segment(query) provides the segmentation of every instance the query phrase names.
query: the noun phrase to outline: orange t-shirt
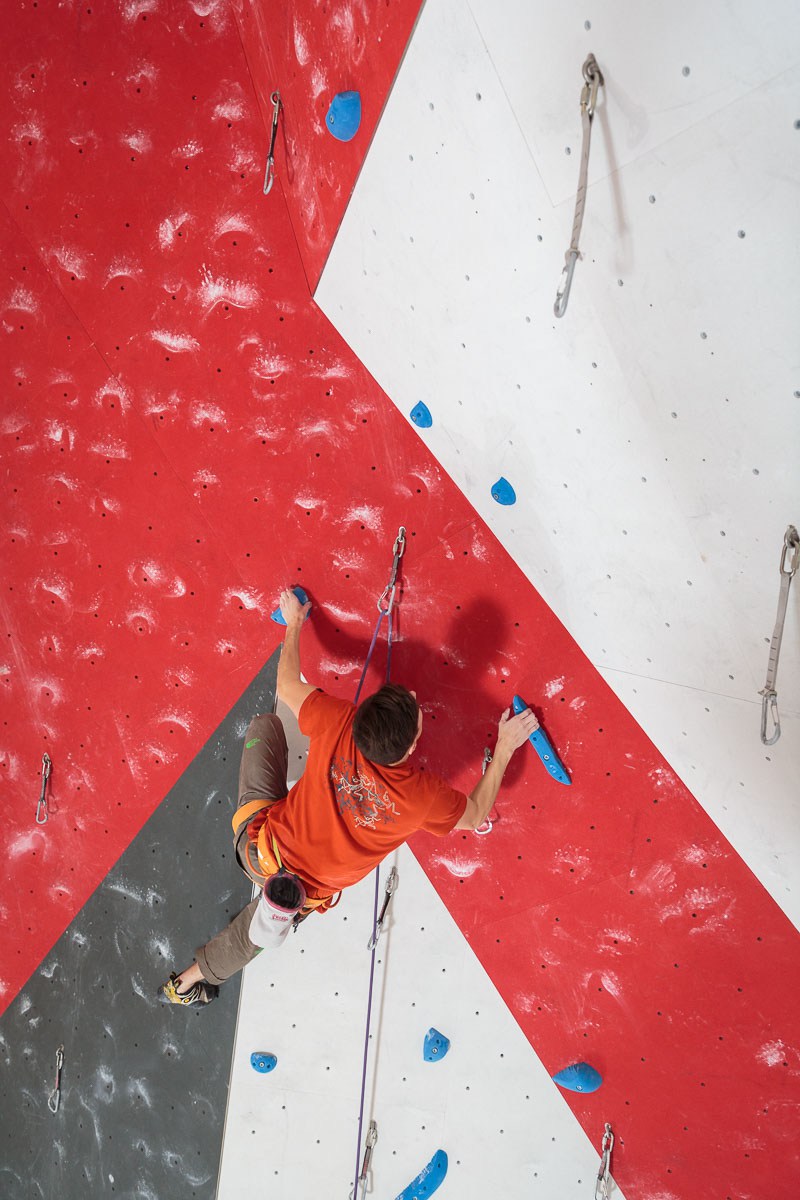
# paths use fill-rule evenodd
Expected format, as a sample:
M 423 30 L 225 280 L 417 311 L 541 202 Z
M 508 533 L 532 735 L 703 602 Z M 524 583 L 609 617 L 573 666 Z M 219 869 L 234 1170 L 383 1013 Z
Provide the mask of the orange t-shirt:
M 299 714 L 300 731 L 310 738 L 308 758 L 303 775 L 284 800 L 276 802 L 269 810 L 268 823 L 286 866 L 312 887 L 333 893 L 359 881 L 386 856 L 420 828 L 441 837 L 452 831 L 466 810 L 466 796 L 437 777 L 414 769 L 407 763 L 394 767 L 371 763 L 357 750 L 352 734 L 356 705 L 315 690 L 305 699 Z

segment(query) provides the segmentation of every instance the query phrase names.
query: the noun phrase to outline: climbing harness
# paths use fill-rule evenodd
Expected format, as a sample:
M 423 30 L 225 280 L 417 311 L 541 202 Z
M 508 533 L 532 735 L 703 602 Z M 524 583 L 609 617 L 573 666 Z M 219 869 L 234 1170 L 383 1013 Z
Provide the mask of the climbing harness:
M 480 836 L 485 836 L 492 832 L 493 823 L 488 816 L 483 823 L 472 832 Z M 492 755 L 488 745 L 484 750 L 482 766 L 482 776 L 485 775 L 487 769 L 492 760 Z
M 49 816 L 47 798 L 46 794 L 47 786 L 51 771 L 52 763 L 49 755 L 45 752 L 42 759 L 42 780 L 41 791 L 36 811 L 36 823 L 43 826 L 48 820 Z
M 376 923 L 375 929 L 367 947 L 370 951 L 374 950 L 383 931 L 384 920 L 386 916 L 392 897 L 397 887 L 398 881 L 398 875 L 396 867 L 392 866 L 385 888 L 384 900 Z
M 393 548 L 393 562 L 388 583 L 377 602 L 378 618 L 355 697 L 355 703 L 358 703 L 368 669 L 376 644 L 382 621 L 387 617 L 387 655 L 386 682 L 390 679 L 392 645 L 393 641 L 393 617 L 397 588 L 397 579 L 400 563 L 406 549 L 405 527 L 400 526 Z
M 54 1087 L 47 1101 L 49 1110 L 55 1115 L 58 1111 L 60 1106 L 61 1094 L 61 1077 L 64 1061 L 64 1048 L 63 1044 L 58 1047 L 56 1054 L 56 1074 Z
M 282 105 L 280 94 L 276 89 L 271 96 L 271 101 L 273 105 L 273 114 L 271 132 L 263 190 L 264 195 L 268 195 L 273 186 L 275 170 L 274 165 L 274 154 L 279 116 Z
M 580 103 L 583 137 L 579 178 L 570 246 L 565 254 L 565 262 L 554 305 L 555 316 L 559 318 L 566 314 L 575 266 L 580 255 L 579 240 L 584 214 L 588 176 L 588 168 L 592 126 L 596 105 L 598 89 L 604 85 L 604 79 L 593 53 L 589 54 L 582 67 L 584 83 L 581 93 Z
M 363 1162 L 360 1173 L 356 1182 L 356 1186 L 350 1193 L 350 1200 L 364 1200 L 368 1189 L 369 1176 L 374 1149 L 378 1138 L 377 1126 L 375 1121 L 371 1119 L 365 1143 Z
M 776 620 L 770 647 L 766 680 L 765 685 L 759 693 L 762 698 L 761 731 L 761 740 L 764 745 L 771 746 L 777 742 L 781 734 L 780 722 L 777 704 L 776 682 L 781 645 L 791 582 L 800 565 L 800 535 L 795 527 L 790 524 L 785 532 L 780 564 L 781 579 Z M 768 715 L 772 722 L 772 734 L 767 736 Z
M 377 946 L 382 921 L 392 894 L 396 887 L 397 873 L 393 867 L 386 885 L 386 898 L 379 918 L 380 866 L 375 868 L 375 888 L 373 910 L 372 934 L 368 947 L 371 952 L 369 984 L 365 1026 L 365 1036 L 358 1124 L 358 1139 L 354 1180 L 351 1196 L 355 1200 L 361 1179 L 359 1168 L 362 1140 L 371 1021 Z M 392 617 L 396 600 L 398 571 L 406 548 L 405 527 L 401 526 L 393 546 L 393 561 L 387 586 L 378 598 L 377 605 L 379 615 L 355 696 L 355 703 L 358 703 L 368 669 L 376 644 L 382 621 L 387 617 L 387 654 L 386 683 L 390 678 L 392 640 L 393 630 Z M 392 885 L 392 874 L 396 876 Z
M 601 1162 L 595 1189 L 595 1200 L 608 1200 L 610 1193 L 611 1156 L 615 1139 L 610 1123 L 606 1122 L 601 1145 Z

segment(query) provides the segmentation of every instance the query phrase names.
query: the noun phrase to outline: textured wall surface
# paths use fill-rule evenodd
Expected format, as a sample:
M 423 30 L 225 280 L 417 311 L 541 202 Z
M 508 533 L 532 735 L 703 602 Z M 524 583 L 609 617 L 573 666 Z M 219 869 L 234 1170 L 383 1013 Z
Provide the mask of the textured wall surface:
M 275 163 L 310 288 L 315 288 L 382 111 L 384 100 L 410 35 L 421 0 L 389 0 L 377 5 L 357 0 L 294 0 L 290 5 L 276 0 L 231 0 L 251 76 L 266 125 L 271 128 L 273 113 L 272 97 L 277 89 L 283 107 L 275 148 Z M 361 123 L 351 142 L 343 143 L 329 134 L 325 119 L 335 94 L 357 90 L 361 104 Z
M 240 981 L 235 977 L 208 1011 L 188 1011 L 160 1006 L 156 992 L 172 970 L 181 971 L 191 962 L 193 950 L 222 928 L 250 898 L 252 889 L 234 863 L 229 819 L 236 805 L 239 755 L 250 716 L 273 707 L 276 663 L 274 658 L 239 700 L 81 910 L 0 1020 L 0 1045 L 5 1065 L 0 1101 L 3 1137 L 0 1183 L 4 1200 L 114 1194 L 146 1200 L 175 1193 L 210 1200 L 216 1192 Z M 46 1103 L 55 1083 L 55 1055 L 62 1044 L 64 1059 L 58 1112 L 49 1111 Z
M 797 1040 L 796 931 L 585 655 L 583 598 L 568 608 L 534 590 L 521 542 L 501 546 L 467 478 L 493 456 L 485 430 L 473 431 L 480 453 L 449 461 L 424 443 L 379 387 L 309 297 L 308 284 L 328 247 L 298 244 L 303 202 L 321 206 L 329 236 L 338 222 L 344 193 L 328 206 L 307 180 L 292 197 L 291 162 L 283 161 L 271 196 L 262 196 L 266 134 L 248 68 L 239 34 L 244 18 L 223 2 L 126 0 L 115 6 L 26 6 L 15 12 L 5 44 L 3 196 L 4 452 L 3 736 L 3 1002 L 17 1019 L 20 991 L 274 650 L 279 634 L 265 619 L 285 582 L 303 581 L 317 605 L 303 641 L 307 677 L 352 696 L 399 525 L 409 530 L 394 675 L 419 690 L 426 712 L 425 762 L 467 788 L 475 782 L 499 712 L 517 689 L 535 704 L 575 780 L 569 792 L 550 782 L 528 749 L 513 761 L 491 838 L 420 839 L 415 852 L 546 1070 L 586 1056 L 606 1075 L 601 1093 L 569 1102 L 593 1144 L 609 1118 L 619 1130 L 616 1170 L 628 1196 L 755 1196 L 796 1174 Z M 424 272 L 419 297 L 435 294 L 421 333 L 399 312 L 381 340 L 422 365 L 407 347 L 460 341 L 460 324 Z M 279 88 L 313 96 L 315 63 L 282 34 L 272 52 Z M 50 821 L 34 826 L 43 752 L 53 759 Z M 445 197 L 457 163 L 435 180 L 436 145 L 425 178 L 407 196 Z M 437 62 L 463 73 L 455 23 L 440 37 Z M 369 50 L 388 85 L 401 49 L 375 42 Z M 496 327 L 477 326 L 487 345 L 513 316 L 485 286 Z M 460 269 L 460 230 L 455 222 L 422 250 L 429 264 L 449 237 Z M 400 294 L 402 256 L 379 274 L 382 297 Z M 610 487 L 589 456 L 577 464 L 599 497 Z M 491 387 L 484 388 L 494 427 L 515 434 Z M 488 123 L 467 172 L 475 180 L 495 129 Z M 549 528 L 561 511 L 545 492 L 538 507 Z M 624 610 L 634 632 L 654 596 Z M 367 145 L 354 142 L 346 162 L 354 180 Z M 363 240 L 351 253 L 356 272 L 372 269 Z M 478 220 L 469 244 L 488 244 L 488 228 Z M 585 347 L 586 389 L 600 369 Z M 580 315 L 581 262 L 569 317 Z M 527 1164 L 524 1140 L 514 1139 L 514 1164 Z M 399 184 L 395 146 L 385 187 Z M 549 442 L 544 459 L 557 463 L 562 442 Z M 474 359 L 462 385 L 481 378 Z M 384 97 L 369 97 L 376 120 Z
M 784 530 L 797 519 L 797 337 L 796 178 L 786 167 L 797 155 L 797 13 L 781 2 L 755 14 L 747 5 L 671 6 L 668 18 L 612 4 L 595 13 L 573 3 L 554 8 L 431 0 L 424 9 L 316 297 L 407 419 L 421 400 L 434 418 L 419 434 L 670 764 L 652 759 L 653 745 L 619 720 L 612 700 L 547 629 L 532 658 L 515 632 L 505 664 L 519 691 L 537 697 L 568 756 L 587 754 L 569 796 L 535 795 L 536 818 L 514 807 L 479 848 L 426 848 L 430 875 L 546 1063 L 554 1030 L 582 1029 L 594 1058 L 608 1069 L 604 1090 L 579 1107 L 606 1106 L 612 1088 L 631 1142 L 669 1145 L 664 1172 L 637 1159 L 634 1187 L 666 1194 L 758 1194 L 752 1145 L 740 1152 L 745 1176 L 738 1180 L 725 1146 L 750 1142 L 750 1116 L 757 1112 L 760 1138 L 788 1149 L 788 1115 L 797 1096 L 798 1011 L 752 1026 L 753 1012 L 787 999 L 777 968 L 799 971 L 797 939 L 785 924 L 787 959 L 768 950 L 761 924 L 784 925 L 751 870 L 797 926 L 799 597 L 792 595 L 778 680 L 784 737 L 772 748 L 759 741 L 760 701 L 774 616 Z M 572 223 L 581 144 L 581 64 L 591 49 L 605 74 L 593 134 L 582 249 L 565 318 L 556 320 L 552 307 Z M 491 494 L 500 476 L 516 488 L 516 504 L 501 508 Z M 502 611 L 512 610 L 523 587 L 504 573 Z M 558 645 L 558 664 L 543 672 L 541 658 Z

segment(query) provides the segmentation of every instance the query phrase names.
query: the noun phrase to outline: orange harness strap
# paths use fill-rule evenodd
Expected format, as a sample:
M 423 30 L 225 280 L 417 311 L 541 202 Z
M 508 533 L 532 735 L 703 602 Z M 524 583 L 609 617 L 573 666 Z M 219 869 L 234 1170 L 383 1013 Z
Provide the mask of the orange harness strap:
M 234 839 L 238 838 L 239 834 L 246 823 L 255 815 L 271 805 L 272 802 L 264 799 L 257 799 L 246 802 L 236 810 L 232 818 L 232 824 Z
M 258 861 L 264 880 L 268 879 L 284 868 L 277 842 L 266 821 L 259 831 L 256 846 Z M 237 809 L 232 818 L 234 841 L 238 838 L 244 828 L 253 817 L 271 807 L 275 801 L 269 801 L 262 798 L 246 802 Z M 307 914 L 312 911 L 324 912 L 336 905 L 341 897 L 341 893 L 334 895 L 308 896 L 302 911 Z

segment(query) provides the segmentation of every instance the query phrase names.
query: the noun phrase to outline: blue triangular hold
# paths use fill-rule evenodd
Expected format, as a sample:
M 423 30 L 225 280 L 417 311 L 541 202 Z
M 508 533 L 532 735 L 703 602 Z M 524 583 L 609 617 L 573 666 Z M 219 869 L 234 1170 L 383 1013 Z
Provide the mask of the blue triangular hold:
M 584 1062 L 571 1065 L 551 1077 L 561 1087 L 567 1090 L 588 1094 L 594 1092 L 599 1089 L 603 1081 L 602 1076 L 590 1065 Z
M 251 1065 L 258 1073 L 266 1074 L 272 1071 L 277 1064 L 277 1059 L 274 1054 L 262 1052 L 253 1052 L 250 1059 Z
M 434 1028 L 431 1028 L 425 1036 L 423 1052 L 424 1061 L 433 1062 L 442 1059 L 447 1053 L 450 1047 L 450 1040 Z
M 354 137 L 360 125 L 362 111 L 360 94 L 356 91 L 349 91 L 336 94 L 331 104 L 326 119 L 326 125 L 330 133 L 339 140 L 345 143 Z
M 511 484 L 502 476 L 492 487 L 491 492 L 493 499 L 502 505 L 513 505 L 516 501 L 516 494 Z
M 298 586 L 292 589 L 295 595 L 303 606 L 308 602 L 308 596 L 302 587 Z M 279 606 L 276 610 L 271 613 L 271 620 L 277 624 L 285 626 L 286 622 L 283 617 Z M 309 614 L 306 614 L 306 620 L 307 618 Z
M 433 423 L 432 416 L 429 409 L 421 400 L 410 412 L 410 418 L 419 428 L 430 428 Z

